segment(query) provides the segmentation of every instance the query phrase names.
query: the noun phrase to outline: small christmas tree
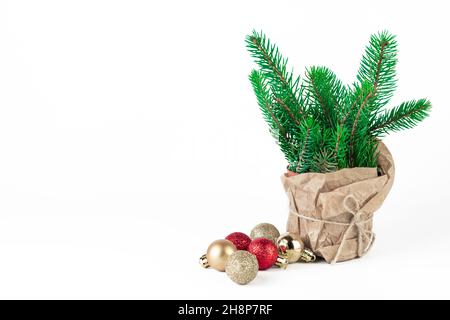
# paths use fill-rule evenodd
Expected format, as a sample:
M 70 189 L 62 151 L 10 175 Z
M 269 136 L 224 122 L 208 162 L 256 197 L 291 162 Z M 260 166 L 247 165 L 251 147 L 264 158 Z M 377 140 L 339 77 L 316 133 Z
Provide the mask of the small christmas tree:
M 371 36 L 369 44 L 361 61 L 356 82 L 349 86 L 343 84 L 332 71 L 325 67 L 312 67 L 306 70 L 306 77 L 302 80 L 287 69 L 287 61 L 264 34 L 253 31 L 246 39 L 247 47 L 260 70 L 253 70 L 249 77 L 263 115 L 289 164 L 288 169 L 297 173 L 314 172 L 329 172 L 352 167 L 376 167 L 378 154 L 377 149 L 379 139 L 392 131 L 397 131 L 413 127 L 428 116 L 432 105 L 427 99 L 411 100 L 388 110 L 384 110 L 396 87 L 397 44 L 394 36 L 385 31 Z

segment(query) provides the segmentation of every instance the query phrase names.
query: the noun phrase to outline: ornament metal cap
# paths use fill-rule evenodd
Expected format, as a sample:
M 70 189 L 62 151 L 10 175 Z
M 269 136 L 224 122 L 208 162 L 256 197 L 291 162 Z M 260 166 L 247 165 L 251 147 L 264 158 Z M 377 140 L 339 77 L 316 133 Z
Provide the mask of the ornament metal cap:
M 209 268 L 210 266 L 208 262 L 206 254 L 205 254 L 201 256 L 199 260 L 200 265 L 204 268 Z
M 307 262 L 314 262 L 316 260 L 316 256 L 311 250 L 307 249 L 303 249 L 302 253 L 301 251 L 300 261 Z
M 288 265 L 288 260 L 286 258 L 279 255 L 275 263 L 275 265 L 283 269 L 286 269 Z

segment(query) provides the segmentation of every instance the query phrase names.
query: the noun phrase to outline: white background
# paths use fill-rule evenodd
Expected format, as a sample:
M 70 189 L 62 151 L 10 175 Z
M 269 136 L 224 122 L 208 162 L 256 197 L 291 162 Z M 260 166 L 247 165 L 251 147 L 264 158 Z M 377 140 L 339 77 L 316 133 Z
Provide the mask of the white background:
M 448 32 L 450 25 L 446 1 L 222 1 L 4 1 L 0 2 L 0 298 L 252 298 L 297 298 L 450 298 L 449 123 L 449 56 Z M 243 37 L 254 28 L 263 30 L 275 41 L 298 73 L 303 74 L 305 65 L 329 65 L 346 84 L 354 80 L 361 56 L 370 34 L 386 28 L 399 36 L 398 90 L 390 106 L 408 99 L 428 97 L 434 105 L 431 117 L 415 129 L 390 136 L 384 140 L 395 157 L 397 172 L 393 189 L 375 219 L 376 244 L 365 258 L 332 266 L 323 263 L 290 265 L 287 271 L 273 269 L 263 272 L 248 286 L 238 286 L 221 273 L 199 267 L 198 258 L 212 241 L 234 231 L 249 232 L 256 223 L 271 222 L 283 230 L 287 219 L 287 201 L 279 179 L 286 165 L 260 114 L 247 77 L 254 64 L 245 49 Z

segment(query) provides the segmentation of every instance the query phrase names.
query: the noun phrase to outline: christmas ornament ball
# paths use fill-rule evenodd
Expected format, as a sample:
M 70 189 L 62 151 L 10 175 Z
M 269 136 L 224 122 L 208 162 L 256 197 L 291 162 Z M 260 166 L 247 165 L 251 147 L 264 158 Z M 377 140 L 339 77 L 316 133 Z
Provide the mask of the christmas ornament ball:
M 294 263 L 300 261 L 310 262 L 315 261 L 316 258 L 314 254 L 311 250 L 305 248 L 303 241 L 300 238 L 300 236 L 294 233 L 286 232 L 279 237 L 277 241 L 277 245 L 281 255 L 287 259 L 289 263 Z
M 277 262 L 278 256 L 278 250 L 275 244 L 270 240 L 266 238 L 259 238 L 252 240 L 247 250 L 252 254 L 255 255 L 259 266 L 259 270 L 265 270 L 273 266 Z
M 231 255 L 228 259 L 225 269 L 226 273 L 231 280 L 239 284 L 243 285 L 247 284 L 253 280 L 256 276 L 258 271 L 259 266 L 256 257 L 252 254 L 246 251 L 242 250 L 238 250 Z
M 207 250 L 206 257 L 207 265 L 210 267 L 219 271 L 225 271 L 225 266 L 228 259 L 236 250 L 237 252 L 236 246 L 230 241 L 225 239 L 221 239 L 215 241 L 210 244 Z
M 237 250 L 247 250 L 249 245 L 251 241 L 250 237 L 245 234 L 241 232 L 234 232 L 230 234 L 224 239 L 226 239 L 230 241 L 236 246 Z
M 277 238 L 281 235 L 280 234 L 277 228 L 273 225 L 269 223 L 260 223 L 251 230 L 251 234 L 250 235 L 251 239 L 264 238 L 266 238 L 270 240 L 274 243 L 276 243 Z

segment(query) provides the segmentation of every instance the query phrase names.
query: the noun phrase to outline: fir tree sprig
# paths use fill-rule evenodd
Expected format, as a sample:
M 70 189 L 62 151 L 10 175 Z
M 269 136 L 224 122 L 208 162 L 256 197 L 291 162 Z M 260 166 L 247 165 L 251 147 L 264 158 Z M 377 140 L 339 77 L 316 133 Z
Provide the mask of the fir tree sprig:
M 356 100 L 355 102 L 356 108 L 352 109 L 350 119 L 352 119 L 351 130 L 349 138 L 349 166 L 351 167 L 355 166 L 355 145 L 357 142 L 356 136 L 361 135 L 361 131 L 363 131 L 363 135 L 367 133 L 367 129 L 362 120 L 367 120 L 370 116 L 370 110 L 368 110 L 369 106 L 373 100 L 375 93 L 373 87 L 366 82 L 364 82 L 361 87 L 356 90 Z
M 288 163 L 295 163 L 297 155 L 292 138 L 284 127 L 285 120 L 279 115 L 276 115 L 269 87 L 260 72 L 253 70 L 250 75 L 249 79 L 253 87 L 259 105 L 264 118 L 269 125 L 269 129 L 272 135 L 276 140 L 285 156 Z
M 386 30 L 377 34 L 371 35 L 369 44 L 366 48 L 365 53 L 362 58 L 357 76 L 358 79 L 361 84 L 365 82 L 370 84 L 373 86 L 372 90 L 374 98 L 372 107 L 376 110 L 380 109 L 388 103 L 392 96 L 396 88 L 396 71 L 395 69 L 397 61 L 397 43 L 394 35 L 389 34 Z
M 302 88 L 300 85 L 300 77 L 294 78 L 292 72 L 287 72 L 287 64 L 288 60 L 283 58 L 277 46 L 270 43 L 270 40 L 261 32 L 252 31 L 254 32 L 246 37 L 247 49 L 260 67 L 260 71 L 269 82 L 273 93 L 280 104 L 290 116 L 293 123 L 297 125 L 304 114 L 304 109 L 301 103 Z
M 401 103 L 400 105 L 395 107 L 380 114 L 378 116 L 373 123 L 370 128 L 372 134 L 379 137 L 392 131 L 400 131 L 408 128 L 412 128 L 429 116 L 429 112 L 431 108 L 431 102 L 425 99 L 420 99 Z
M 347 128 L 344 126 L 344 122 L 341 122 L 339 126 L 338 126 L 333 134 L 334 134 L 332 141 L 334 142 L 334 148 L 332 153 L 332 157 L 333 161 L 336 165 L 336 167 L 340 169 L 349 167 L 348 159 L 347 154 L 347 143 L 349 135 Z
M 335 127 L 339 117 L 338 114 L 343 108 L 343 100 L 345 99 L 346 91 L 340 80 L 338 80 L 336 76 L 332 71 L 325 67 L 310 67 L 306 73 L 306 87 L 312 97 L 313 95 L 315 106 L 311 109 L 316 112 L 315 117 L 320 118 L 322 122 L 327 122 L 330 127 Z

